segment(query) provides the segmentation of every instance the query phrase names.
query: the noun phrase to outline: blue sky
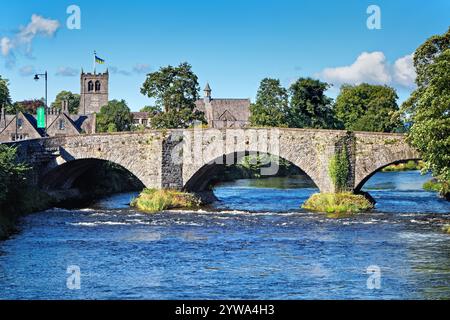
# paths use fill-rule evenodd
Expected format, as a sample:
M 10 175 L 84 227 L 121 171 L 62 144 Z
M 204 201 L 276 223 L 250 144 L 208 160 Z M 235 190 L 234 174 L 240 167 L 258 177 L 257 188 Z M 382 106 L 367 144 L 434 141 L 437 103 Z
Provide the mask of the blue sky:
M 92 71 L 92 53 L 95 49 L 99 56 L 106 60 L 106 64 L 97 67 L 98 72 L 110 68 L 110 99 L 125 99 L 133 111 L 152 102 L 139 92 L 147 71 L 154 71 L 169 64 L 174 65 L 187 61 L 192 65 L 202 88 L 208 80 L 213 90 L 213 97 L 248 98 L 254 99 L 260 80 L 266 77 L 279 78 L 286 87 L 300 76 L 318 77 L 335 85 L 328 93 L 335 97 L 341 82 L 358 83 L 363 81 L 388 84 L 398 89 L 400 100 L 404 100 L 412 89 L 413 73 L 410 54 L 431 35 L 444 33 L 450 25 L 450 0 L 421 1 L 347 0 L 340 1 L 236 0 L 185 1 L 177 0 L 153 1 L 16 0 L 8 2 L 0 13 L 0 75 L 10 80 L 11 95 L 14 100 L 41 98 L 44 92 L 43 82 L 32 81 L 34 72 L 49 71 L 49 102 L 61 89 L 79 93 L 79 73 L 81 69 Z M 70 30 L 66 27 L 67 7 L 74 4 L 81 8 L 81 30 Z M 365 23 L 369 16 L 366 12 L 369 5 L 378 5 L 381 11 L 381 30 L 369 30 Z

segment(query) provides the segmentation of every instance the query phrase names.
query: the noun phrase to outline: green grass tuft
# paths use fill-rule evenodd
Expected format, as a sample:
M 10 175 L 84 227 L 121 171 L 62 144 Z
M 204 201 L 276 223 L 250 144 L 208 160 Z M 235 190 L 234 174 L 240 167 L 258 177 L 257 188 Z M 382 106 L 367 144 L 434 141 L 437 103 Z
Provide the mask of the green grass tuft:
M 309 210 L 325 213 L 331 218 L 342 218 L 360 212 L 372 209 L 373 205 L 367 198 L 362 195 L 358 195 L 345 192 L 347 193 L 320 193 L 312 195 L 303 205 L 302 208 Z
M 138 197 L 134 199 L 130 205 L 141 211 L 152 213 L 159 212 L 164 210 L 182 208 L 190 209 L 194 208 L 198 208 L 200 205 L 200 200 L 192 194 L 175 190 L 165 189 L 144 189 Z

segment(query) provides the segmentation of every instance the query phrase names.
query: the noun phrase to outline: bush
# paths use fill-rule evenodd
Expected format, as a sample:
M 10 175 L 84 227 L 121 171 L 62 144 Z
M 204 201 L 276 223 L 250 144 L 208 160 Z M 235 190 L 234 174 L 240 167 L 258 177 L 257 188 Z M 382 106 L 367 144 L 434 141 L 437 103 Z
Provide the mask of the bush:
M 327 213 L 329 217 L 337 218 L 367 210 L 372 209 L 373 205 L 367 198 L 362 195 L 358 195 L 347 192 L 345 193 L 320 193 L 312 195 L 303 205 L 302 208 L 309 210 L 320 212 Z
M 342 151 L 338 151 L 332 158 L 329 165 L 329 175 L 332 180 L 336 190 L 336 192 L 342 192 L 347 191 L 347 184 L 349 173 L 349 161 L 345 147 Z
M 144 189 L 140 195 L 135 199 L 134 198 L 130 205 L 141 211 L 152 213 L 170 209 L 181 208 L 196 208 L 200 206 L 200 200 L 196 198 L 193 194 L 183 192 L 175 190 L 165 189 Z

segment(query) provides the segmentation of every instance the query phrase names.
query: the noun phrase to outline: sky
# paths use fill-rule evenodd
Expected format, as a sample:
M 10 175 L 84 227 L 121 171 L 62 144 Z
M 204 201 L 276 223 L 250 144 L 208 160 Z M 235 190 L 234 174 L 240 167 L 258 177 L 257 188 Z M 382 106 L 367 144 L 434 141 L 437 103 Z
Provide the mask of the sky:
M 107 63 L 97 66 L 97 72 L 110 71 L 110 99 L 125 99 L 133 112 L 153 102 L 141 93 L 140 88 L 148 73 L 157 71 L 160 67 L 188 62 L 198 76 L 201 90 L 209 81 L 213 98 L 255 98 L 259 83 L 265 77 L 278 78 L 286 88 L 300 77 L 315 77 L 334 85 L 327 93 L 335 98 L 342 83 L 356 84 L 364 82 L 389 85 L 397 89 L 400 102 L 406 99 L 414 87 L 414 69 L 412 65 L 412 54 L 419 45 L 432 35 L 445 33 L 450 26 L 450 0 L 370 0 L 315 1 L 297 0 L 173 0 L 155 1 L 15 0 L 2 7 L 0 14 L 0 75 L 9 80 L 11 96 L 14 101 L 44 97 L 44 82 L 33 80 L 34 74 L 49 71 L 48 91 L 50 104 L 60 90 L 80 91 L 80 70 L 93 71 L 93 50 Z M 68 10 L 73 4 L 80 9 L 80 19 L 73 19 L 73 10 Z

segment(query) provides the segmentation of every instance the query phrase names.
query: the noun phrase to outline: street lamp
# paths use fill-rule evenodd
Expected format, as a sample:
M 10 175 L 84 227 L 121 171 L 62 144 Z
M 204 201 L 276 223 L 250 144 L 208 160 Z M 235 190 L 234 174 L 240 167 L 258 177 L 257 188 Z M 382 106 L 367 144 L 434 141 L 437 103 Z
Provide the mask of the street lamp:
M 48 75 L 47 71 L 43 74 L 35 74 L 34 79 L 36 81 L 40 80 L 40 77 L 43 76 L 44 76 L 45 82 L 45 115 L 46 113 L 45 120 L 45 127 L 44 132 L 46 136 L 47 124 L 47 116 L 48 110 L 47 95 L 47 91 Z

